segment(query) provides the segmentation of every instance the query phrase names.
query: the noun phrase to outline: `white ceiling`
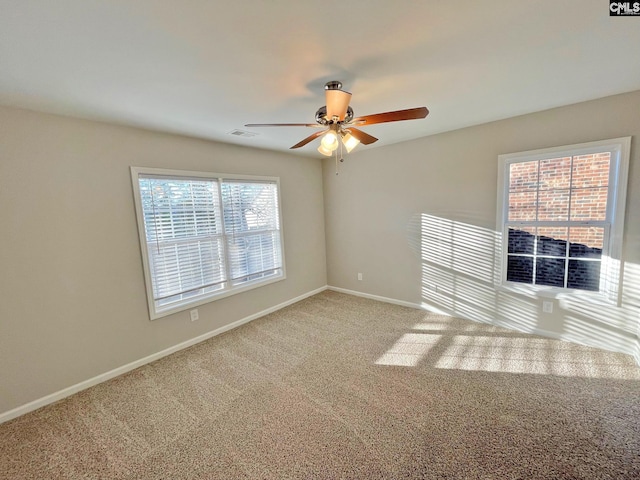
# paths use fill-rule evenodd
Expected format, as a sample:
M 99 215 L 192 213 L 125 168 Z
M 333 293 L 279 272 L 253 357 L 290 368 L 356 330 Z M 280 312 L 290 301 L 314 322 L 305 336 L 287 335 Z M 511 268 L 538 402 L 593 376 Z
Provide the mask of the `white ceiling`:
M 314 131 L 305 127 L 246 129 L 244 123 L 314 122 L 315 111 L 324 104 L 324 82 L 342 80 L 343 88 L 353 93 L 351 104 L 356 116 L 426 105 L 430 111 L 428 118 L 362 128 L 381 140 L 366 149 L 450 130 L 615 94 L 640 89 L 640 17 L 610 17 L 607 0 L 345 0 L 341 1 L 277 0 L 0 0 L 0 104 L 149 128 L 242 145 L 284 151 Z M 255 131 L 259 136 L 245 138 L 228 135 L 234 129 Z M 316 141 L 295 152 L 318 157 Z

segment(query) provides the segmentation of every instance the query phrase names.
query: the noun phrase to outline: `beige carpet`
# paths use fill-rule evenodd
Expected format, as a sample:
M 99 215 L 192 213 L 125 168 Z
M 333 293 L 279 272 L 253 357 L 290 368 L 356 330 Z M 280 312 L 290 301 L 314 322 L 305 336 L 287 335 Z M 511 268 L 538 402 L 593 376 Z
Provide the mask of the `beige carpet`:
M 630 357 L 327 291 L 259 320 L 0 426 L 0 479 L 97 479 L 374 478 L 567 479 L 640 478 L 640 372 Z

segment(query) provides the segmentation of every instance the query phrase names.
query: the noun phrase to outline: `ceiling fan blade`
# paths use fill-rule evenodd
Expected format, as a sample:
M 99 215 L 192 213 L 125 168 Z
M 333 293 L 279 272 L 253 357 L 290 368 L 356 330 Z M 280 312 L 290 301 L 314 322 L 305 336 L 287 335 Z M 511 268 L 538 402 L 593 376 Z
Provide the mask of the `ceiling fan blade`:
M 325 133 L 325 129 L 314 133 L 293 146 L 289 149 L 294 149 L 299 148 L 309 143 L 316 138 L 317 138 Z
M 339 121 L 343 121 L 346 115 L 350 100 L 352 94 L 338 89 L 325 89 L 326 103 L 326 110 L 327 108 L 326 118 L 330 121 L 334 116 L 338 117 Z
M 296 123 L 273 123 L 271 124 L 246 124 L 243 126 L 248 127 L 290 127 L 294 126 L 315 127 L 321 127 L 323 126 L 318 124 Z
M 345 130 L 351 133 L 351 135 L 361 142 L 362 144 L 367 145 L 371 144 L 377 141 L 378 139 L 354 127 L 351 127 Z
M 353 124 L 364 125 L 370 125 L 374 124 L 399 121 L 425 118 L 429 112 L 426 107 L 420 107 L 416 108 L 388 112 L 370 115 L 355 118 L 349 123 Z

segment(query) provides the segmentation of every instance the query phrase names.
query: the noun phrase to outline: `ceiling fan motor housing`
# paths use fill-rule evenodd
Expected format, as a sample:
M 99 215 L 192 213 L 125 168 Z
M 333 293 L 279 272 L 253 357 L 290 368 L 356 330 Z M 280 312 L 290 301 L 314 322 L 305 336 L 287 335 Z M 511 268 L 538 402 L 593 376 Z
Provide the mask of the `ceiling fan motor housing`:
M 344 120 L 336 122 L 332 119 L 328 119 L 326 115 L 327 115 L 327 110 L 326 106 L 321 106 L 317 111 L 315 116 L 316 122 L 322 125 L 329 125 L 333 123 L 349 123 L 353 119 L 354 115 L 353 109 L 350 105 L 348 108 Z

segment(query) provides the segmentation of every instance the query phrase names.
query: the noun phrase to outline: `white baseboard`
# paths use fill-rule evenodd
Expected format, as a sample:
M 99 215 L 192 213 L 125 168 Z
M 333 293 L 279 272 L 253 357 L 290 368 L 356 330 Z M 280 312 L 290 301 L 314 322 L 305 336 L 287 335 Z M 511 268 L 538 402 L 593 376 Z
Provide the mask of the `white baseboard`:
M 387 303 L 394 304 L 411 308 L 427 310 L 433 311 L 435 313 L 446 314 L 445 312 L 429 306 L 395 299 L 366 293 L 362 292 L 338 287 L 332 286 L 328 286 L 327 289 L 333 291 L 375 300 Z
M 454 312 L 439 308 L 429 304 L 425 303 L 420 304 L 367 293 L 333 286 L 328 286 L 327 289 L 333 291 L 361 297 L 379 301 L 427 311 L 434 313 L 453 317 L 464 318 Z M 525 333 L 529 333 L 538 334 L 544 336 L 548 336 L 552 335 L 552 332 L 546 332 L 539 330 L 535 331 L 525 331 Z M 515 328 L 505 325 L 495 325 L 513 329 Z M 476 321 L 476 320 L 465 318 L 466 320 L 472 321 Z
M 636 342 L 636 347 L 634 355 L 633 355 L 635 360 L 639 367 L 640 365 L 640 340 L 639 338 Z
M 0 424 L 70 396 L 76 393 L 116 377 L 164 357 L 204 341 L 283 308 L 326 290 L 328 286 L 324 286 L 284 302 L 241 319 L 224 326 L 145 357 L 94 377 L 5 412 L 0 414 Z

